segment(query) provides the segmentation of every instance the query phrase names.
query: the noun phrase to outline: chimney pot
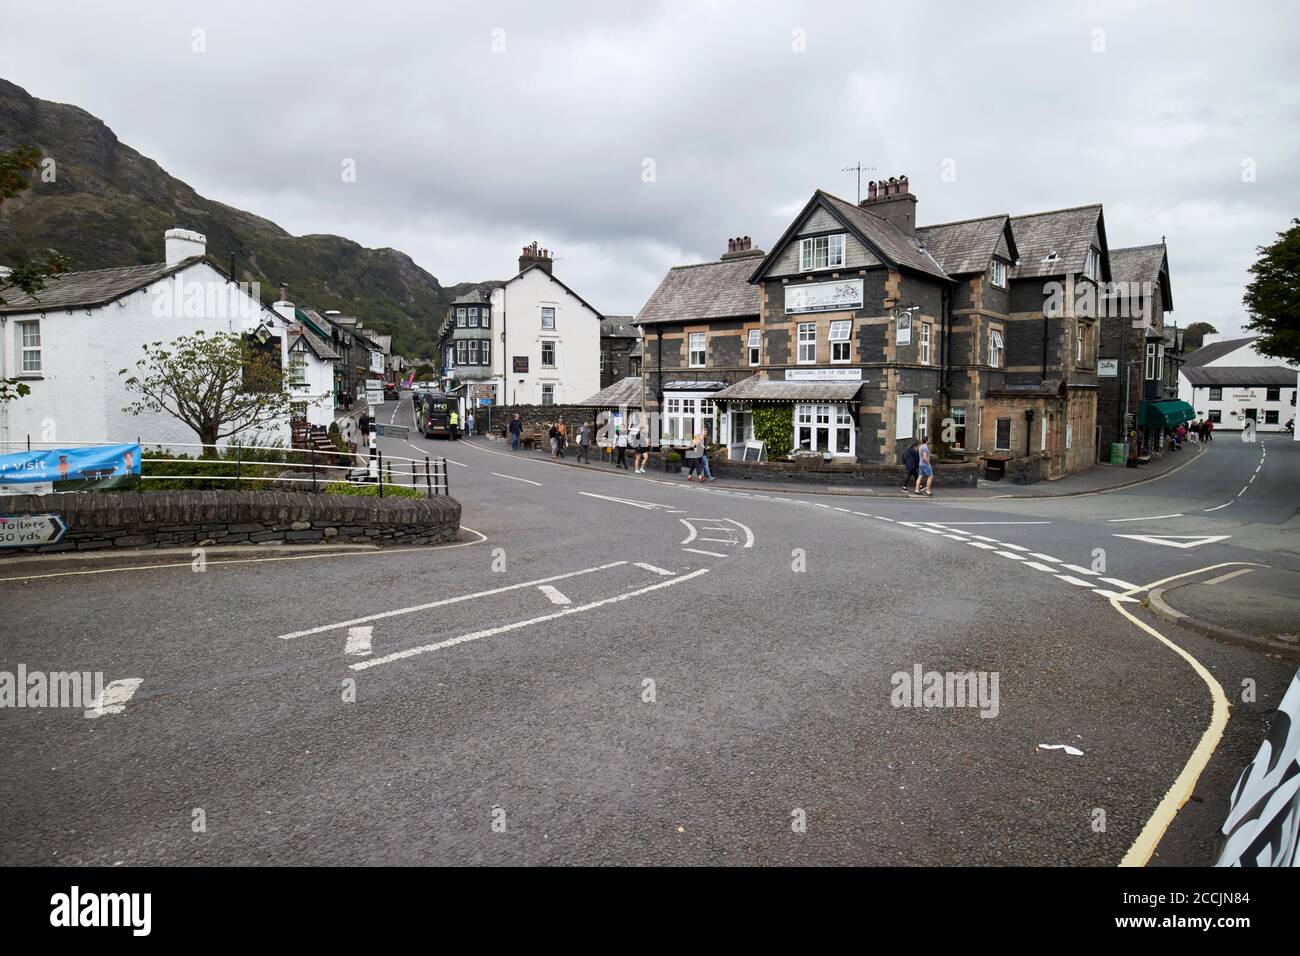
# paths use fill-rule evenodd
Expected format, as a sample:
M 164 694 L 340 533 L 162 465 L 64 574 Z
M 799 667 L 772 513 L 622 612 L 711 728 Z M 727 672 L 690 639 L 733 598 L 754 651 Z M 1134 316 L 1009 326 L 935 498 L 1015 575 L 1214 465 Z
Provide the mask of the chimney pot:
M 727 252 L 736 252 L 736 240 L 733 238 L 728 240 L 728 245 Z

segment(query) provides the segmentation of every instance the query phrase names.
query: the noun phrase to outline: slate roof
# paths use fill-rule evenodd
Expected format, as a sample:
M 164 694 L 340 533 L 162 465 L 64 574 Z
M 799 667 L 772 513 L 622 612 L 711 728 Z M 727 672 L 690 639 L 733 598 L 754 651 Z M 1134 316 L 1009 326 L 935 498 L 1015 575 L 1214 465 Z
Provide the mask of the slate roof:
M 23 313 L 97 307 L 105 305 L 148 286 L 189 266 L 204 261 L 204 257 L 196 256 L 171 264 L 163 263 L 57 274 L 46 279 L 46 288 L 31 296 L 15 288 L 7 288 L 0 295 L 5 301 L 0 307 L 0 313 Z
M 1193 367 L 1184 366 L 1180 371 L 1193 386 L 1274 387 L 1297 387 L 1297 371 L 1283 366 L 1260 366 L 1238 367 L 1229 366 Z
M 760 309 L 760 288 L 748 282 L 754 262 L 748 257 L 672 267 L 633 321 L 640 326 L 708 319 L 758 316 Z
M 879 250 L 891 263 L 940 278 L 949 279 L 948 275 L 934 258 L 924 249 L 918 240 L 905 234 L 888 222 L 851 202 L 819 190 L 816 195 L 824 199 L 835 212 L 870 245 Z M 803 218 L 802 213 L 796 223 Z
M 293 340 L 290 344 L 290 349 L 294 346 L 299 338 L 303 339 L 310 350 L 320 359 L 324 361 L 337 361 L 342 358 L 332 347 L 328 341 L 315 333 L 312 329 L 300 325 Z
M 1006 213 L 985 218 L 918 227 L 917 235 L 929 254 L 948 275 L 957 275 L 982 272 L 988 269 L 999 241 L 1007 227 L 1010 218 Z M 1010 243 L 1011 261 L 1016 261 L 1017 249 L 1013 237 Z
M 1187 354 L 1184 360 L 1186 368 L 1203 366 L 1224 356 L 1256 340 L 1259 336 L 1251 336 L 1205 344 Z
M 1110 249 L 1109 254 L 1112 282 L 1117 283 L 1116 294 L 1119 294 L 1119 283 L 1161 283 L 1162 303 L 1166 311 L 1173 310 L 1171 285 L 1167 268 L 1167 250 L 1164 242 L 1148 245 Z
M 613 408 L 626 406 L 640 408 L 642 396 L 642 378 L 638 376 L 630 376 L 621 379 L 577 405 L 586 407 Z
M 490 303 L 490 293 L 480 289 L 471 289 L 453 300 L 452 305 L 478 305 Z
M 1102 207 L 1099 203 L 1074 208 L 1030 214 L 1011 218 L 1011 222 L 1020 256 L 1020 266 L 1012 271 L 1012 277 L 1022 279 L 1083 272 L 1088 250 L 1096 233 L 1101 232 L 1104 244 L 1104 231 L 1100 226 Z M 1057 253 L 1057 259 L 1048 261 L 1043 261 L 1052 252 Z M 1104 257 L 1102 280 L 1107 279 Z
M 846 402 L 854 399 L 864 383 L 860 381 L 846 382 L 797 382 L 770 380 L 762 380 L 755 376 L 750 376 L 716 393 L 713 397 L 715 401 L 744 401 L 748 400 L 809 402 L 816 401 L 829 401 Z
M 632 324 L 634 316 L 611 316 L 602 317 L 600 333 L 602 338 L 638 338 L 640 333 Z

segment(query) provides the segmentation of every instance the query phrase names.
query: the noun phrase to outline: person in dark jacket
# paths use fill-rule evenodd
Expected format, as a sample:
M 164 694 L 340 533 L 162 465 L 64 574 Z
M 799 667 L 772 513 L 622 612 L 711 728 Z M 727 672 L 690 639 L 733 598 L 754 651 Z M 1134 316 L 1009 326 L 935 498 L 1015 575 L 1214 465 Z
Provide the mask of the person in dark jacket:
M 519 414 L 515 413 L 510 423 L 508 431 L 510 436 L 512 450 L 517 451 L 520 447 L 523 428 Z
M 917 481 L 919 466 L 919 439 L 914 439 L 911 445 L 905 451 L 903 457 L 903 463 L 907 471 L 902 490 L 910 493 L 911 485 Z

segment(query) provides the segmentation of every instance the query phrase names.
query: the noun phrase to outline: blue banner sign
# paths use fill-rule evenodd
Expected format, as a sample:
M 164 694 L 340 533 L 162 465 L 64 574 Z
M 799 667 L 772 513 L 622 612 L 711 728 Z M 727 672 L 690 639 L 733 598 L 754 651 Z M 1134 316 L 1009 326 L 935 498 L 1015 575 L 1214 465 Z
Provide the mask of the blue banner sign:
M 0 494 L 41 494 L 109 487 L 124 483 L 141 472 L 141 446 L 137 443 L 75 448 L 64 448 L 25 452 L 0 456 Z

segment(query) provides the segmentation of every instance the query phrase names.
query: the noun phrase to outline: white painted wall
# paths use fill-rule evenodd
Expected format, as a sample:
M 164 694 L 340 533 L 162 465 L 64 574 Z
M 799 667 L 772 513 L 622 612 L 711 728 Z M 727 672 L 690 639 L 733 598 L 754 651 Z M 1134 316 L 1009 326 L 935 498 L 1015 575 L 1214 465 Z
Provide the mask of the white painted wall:
M 42 369 L 39 378 L 24 379 L 32 393 L 0 407 L 0 438 L 6 451 L 23 450 L 29 435 L 34 447 L 67 446 L 90 442 L 142 440 L 192 454 L 196 449 L 179 445 L 199 441 L 194 432 L 167 413 L 155 413 L 133 416 L 121 410 L 135 398 L 125 389 L 120 369 L 133 369 L 143 354 L 142 345 L 204 330 L 209 333 L 249 331 L 265 319 L 280 337 L 283 362 L 288 361 L 284 320 L 242 291 L 206 262 L 196 262 L 170 277 L 98 309 L 0 315 L 0 377 L 20 375 L 17 321 L 40 320 Z M 287 419 L 262 434 L 290 444 Z
M 1221 401 L 1210 401 L 1210 386 L 1192 386 L 1181 376 L 1179 398 L 1192 406 L 1198 418 L 1208 417 L 1212 411 L 1220 412 L 1220 421 L 1215 423 L 1216 430 L 1237 431 L 1243 430 L 1245 419 L 1240 413 L 1249 407 L 1256 410 L 1257 431 L 1261 433 L 1285 431 L 1285 425 L 1296 413 L 1296 406 L 1292 403 L 1297 393 L 1296 388 L 1284 387 L 1279 388 L 1279 401 L 1266 401 L 1267 390 L 1264 386 L 1241 387 L 1223 386 Z M 1270 410 L 1278 412 L 1277 424 L 1265 424 L 1265 412 Z
M 600 390 L 600 316 L 541 269 L 533 269 L 492 292 L 491 301 L 495 332 L 505 329 L 505 342 L 494 341 L 493 375 L 503 386 L 498 389 L 498 404 L 542 404 L 542 384 L 554 384 L 554 404 L 570 404 L 584 400 Z M 542 341 L 554 341 L 556 348 L 555 368 L 542 368 Z M 556 309 L 556 330 L 543 330 L 541 316 L 544 305 Z M 513 374 L 513 358 L 517 356 L 529 356 L 528 374 Z
M 1300 369 L 1300 366 L 1275 358 L 1263 355 L 1256 350 L 1253 342 L 1248 342 L 1218 358 L 1208 362 L 1203 367 L 1265 367 L 1276 366 Z M 1220 340 L 1222 335 L 1207 335 L 1204 344 L 1211 344 L 1210 339 Z

